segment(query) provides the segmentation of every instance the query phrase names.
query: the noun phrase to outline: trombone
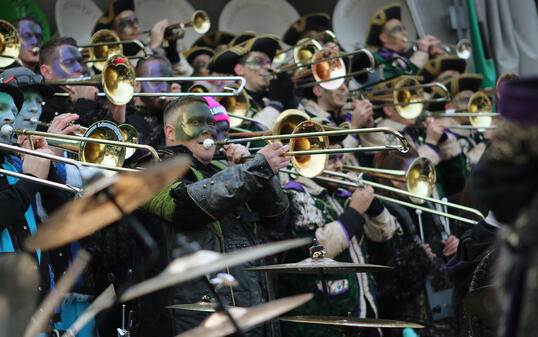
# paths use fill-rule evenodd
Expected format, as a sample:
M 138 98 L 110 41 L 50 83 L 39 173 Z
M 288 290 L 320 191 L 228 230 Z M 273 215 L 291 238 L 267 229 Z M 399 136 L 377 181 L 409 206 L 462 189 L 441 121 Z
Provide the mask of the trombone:
M 173 31 L 172 35 L 164 37 L 165 42 L 166 41 L 182 39 L 185 34 L 185 28 L 192 27 L 196 32 L 200 34 L 204 34 L 209 31 L 211 26 L 211 22 L 208 15 L 205 11 L 201 10 L 197 10 L 192 14 L 190 22 L 173 24 L 165 27 Z M 150 34 L 152 30 L 147 30 L 142 32 L 142 34 Z
M 20 52 L 21 46 L 21 40 L 19 35 L 15 27 L 8 22 L 4 20 L 0 20 L 0 68 L 4 68 L 10 65 L 17 60 Z
M 45 132 L 22 129 L 17 129 L 8 124 L 3 125 L 0 132 L 4 135 L 18 134 L 32 136 L 42 136 L 53 146 L 78 153 L 79 161 L 91 164 L 86 166 L 109 169 L 114 166 L 117 171 L 126 170 L 121 168 L 126 156 L 126 148 L 141 149 L 149 151 L 156 162 L 160 159 L 154 148 L 148 145 L 137 144 L 124 142 L 122 134 L 117 125 L 108 121 L 100 121 L 90 126 L 83 136 L 79 136 L 56 134 Z

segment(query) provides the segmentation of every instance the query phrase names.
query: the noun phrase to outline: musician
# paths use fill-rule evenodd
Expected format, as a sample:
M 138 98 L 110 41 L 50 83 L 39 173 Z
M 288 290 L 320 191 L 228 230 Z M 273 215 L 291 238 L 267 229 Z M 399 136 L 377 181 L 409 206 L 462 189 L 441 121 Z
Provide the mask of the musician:
M 288 207 L 288 201 L 275 176 L 275 172 L 289 164 L 289 157 L 281 155 L 290 148 L 277 143 L 268 145 L 257 153 L 253 159 L 241 164 L 242 155 L 249 154 L 245 147 L 238 145 L 224 146 L 230 167 L 212 160 L 215 147 L 205 148 L 202 143 L 205 139 L 216 139 L 215 120 L 206 101 L 202 97 L 186 96 L 171 102 L 167 107 L 164 114 L 166 149 L 169 154 L 188 153 L 193 159 L 190 172 L 183 178 L 162 191 L 143 207 L 145 211 L 139 217 L 160 244 L 161 256 L 153 271 L 159 273 L 182 248 L 184 253 L 188 250 L 176 241 L 176 234 L 180 233 L 197 242 L 202 248 L 222 252 L 229 252 L 260 243 L 259 236 L 264 227 L 279 220 Z M 200 324 L 205 315 L 175 311 L 171 311 L 164 306 L 174 303 L 193 303 L 199 301 L 204 294 L 210 294 L 205 283 L 198 279 L 174 287 L 157 295 L 150 295 L 142 300 L 142 335 L 172 336 Z M 247 307 L 267 301 L 271 296 L 271 287 L 262 275 L 245 271 L 245 267 L 259 264 L 254 262 L 229 270 L 239 282 L 239 287 L 221 289 L 226 304 Z M 264 336 L 263 326 L 249 332 L 246 336 Z M 278 324 L 274 323 L 265 328 L 278 334 Z
M 422 77 L 422 83 L 443 82 L 457 76 L 465 73 L 467 69 L 467 61 L 464 59 L 457 56 L 448 55 L 450 56 L 439 56 L 431 59 L 425 63 L 423 67 L 418 70 L 417 76 Z
M 249 97 L 250 109 L 247 116 L 256 119 L 267 128 L 271 128 L 282 110 L 298 107 L 298 103 L 294 93 L 294 86 L 289 76 L 283 72 L 274 77 L 270 73 L 272 60 L 279 46 L 278 39 L 272 35 L 261 35 L 248 40 L 242 45 L 235 46 L 222 51 L 213 57 L 211 69 L 217 73 L 230 74 L 244 76 L 246 80 L 246 91 Z
M 372 250 L 370 262 L 395 267 L 390 274 L 377 273 L 374 277 L 379 285 L 378 298 L 380 317 L 420 322 L 427 327 L 419 332 L 427 336 L 457 336 L 458 327 L 451 312 L 453 291 L 447 277 L 445 269 L 445 259 L 455 254 L 459 241 L 456 235 L 448 235 L 439 216 L 424 212 L 421 216 L 423 225 L 424 241 L 420 237 L 421 230 L 415 209 L 397 204 L 393 202 L 383 201 L 384 206 L 398 219 L 401 229 L 391 242 L 378 244 L 373 243 L 366 247 Z M 407 170 L 409 165 L 419 154 L 413 149 L 406 153 L 394 151 L 381 151 L 376 153 L 374 161 L 376 168 L 400 170 Z M 383 178 L 376 178 L 378 183 L 405 190 L 402 182 Z M 379 193 L 397 199 L 409 202 L 411 201 L 392 191 L 379 190 Z M 397 330 L 386 331 L 387 336 L 401 336 L 401 332 Z M 434 208 L 429 201 L 422 206 Z M 433 309 L 437 305 L 445 311 Z
M 369 263 L 365 248 L 370 242 L 383 242 L 391 239 L 399 226 L 396 220 L 384 207 L 379 199 L 374 199 L 373 190 L 369 185 L 349 191 L 334 183 L 327 183 L 299 176 L 295 180 L 288 183 L 285 188 L 290 200 L 290 210 L 282 224 L 289 236 L 316 238 L 319 244 L 324 247 L 325 256 L 340 262 Z M 352 317 L 362 317 L 377 318 L 376 292 L 373 280 L 369 274 L 350 274 L 346 275 L 327 275 L 328 283 L 330 315 L 347 317 L 349 312 Z M 325 306 L 322 286 L 318 275 L 310 276 L 306 275 L 296 276 L 279 275 L 280 290 L 279 295 L 286 296 L 304 292 L 312 292 L 316 295 L 313 300 L 294 310 L 290 315 L 323 315 Z M 283 335 L 288 336 L 341 336 L 339 329 L 330 328 L 328 335 L 325 329 L 309 325 L 283 324 Z M 295 263 L 309 257 L 307 249 L 303 247 L 286 253 L 284 263 Z M 328 170 L 341 172 L 343 168 L 342 154 L 330 154 L 327 166 Z M 330 148 L 342 148 L 342 144 L 334 144 Z
M 451 78 L 442 82 L 448 90 L 452 99 L 448 102 L 430 103 L 428 110 L 434 111 L 447 112 L 453 111 L 456 112 L 469 112 L 468 104 L 472 95 L 479 90 L 482 82 L 482 75 L 478 74 L 463 74 Z M 485 150 L 488 142 L 493 135 L 493 130 L 463 129 L 459 129 L 455 128 L 451 129 L 446 128 L 446 131 L 454 135 L 459 143 L 466 160 L 466 171 L 470 172 L 472 168 L 478 162 Z M 470 119 L 467 117 L 451 117 L 442 119 L 443 123 L 446 127 L 464 125 L 470 126 Z M 434 99 L 445 96 L 439 90 L 434 89 L 431 98 Z M 491 117 L 481 117 L 487 119 L 491 119 Z
M 408 38 L 408 34 L 405 27 L 401 21 L 401 6 L 397 3 L 393 3 L 377 10 L 372 16 L 368 24 L 366 39 L 366 44 L 370 47 L 379 49 L 374 54 L 376 64 L 380 63 L 396 56 L 403 56 L 409 60 L 409 65 L 405 65 L 401 61 L 394 65 L 390 63 L 382 65 L 382 78 L 387 79 L 403 74 L 405 70 L 414 75 L 428 60 L 432 56 L 437 56 L 443 53 L 438 47 L 440 41 L 434 36 L 428 35 L 416 41 L 417 49 L 410 55 L 406 54 L 409 42 Z
M 504 82 L 500 87 L 500 99 L 497 107 L 503 118 L 498 121 L 494 136 L 487 151 L 472 172 L 469 179 L 472 196 L 491 210 L 499 222 L 507 224 L 501 228 L 498 238 L 499 256 L 497 262 L 495 279 L 498 280 L 496 289 L 501 311 L 499 336 L 525 336 L 532 335 L 536 328 L 536 272 L 536 221 L 538 177 L 536 173 L 538 166 L 538 154 L 536 144 L 538 129 L 536 105 L 538 97 L 538 78 L 533 76 Z
M 213 49 L 216 53 L 228 47 L 228 45 L 235 35 L 227 32 L 219 31 L 211 31 L 206 33 L 195 41 L 190 48 L 199 47 L 207 47 Z
M 124 123 L 125 119 L 125 106 L 118 106 L 107 100 L 107 107 L 105 108 L 101 102 L 97 100 L 98 89 L 94 86 L 85 86 L 74 85 L 67 87 L 64 86 L 56 92 L 69 92 L 69 97 L 52 97 L 45 99 L 45 104 L 40 121 L 49 122 L 57 115 L 63 113 L 76 113 L 81 117 L 78 121 L 81 125 L 88 126 L 100 120 L 109 120 L 119 124 Z M 40 55 L 40 73 L 44 76 L 45 80 L 52 79 L 60 79 L 77 78 L 86 73 L 82 64 L 82 57 L 78 49 L 74 39 L 67 37 L 65 38 L 57 38 L 47 41 L 42 47 Z
M 191 66 L 193 70 L 192 76 L 200 77 L 207 76 L 211 76 L 211 71 L 209 68 L 209 66 L 211 59 L 215 53 L 215 51 L 208 47 L 193 47 L 185 52 L 184 55 L 187 61 Z M 194 81 L 189 88 L 196 84 L 201 85 L 209 92 L 213 92 L 217 91 L 219 84 L 215 81 Z
M 297 44 L 301 39 L 310 37 L 314 35 L 330 29 L 331 26 L 330 17 L 327 13 L 310 13 L 305 15 L 304 15 L 294 22 L 287 30 L 282 37 L 282 41 L 288 45 L 293 46 Z M 322 44 L 327 41 L 323 41 L 320 36 L 317 40 Z
M 21 65 L 28 68 L 33 71 L 38 71 L 39 57 L 39 49 L 43 42 L 43 34 L 41 25 L 38 20 L 30 16 L 26 16 L 13 21 L 12 25 L 16 28 L 21 40 L 21 49 L 18 57 Z
M 121 40 L 138 40 L 144 43 L 146 39 L 141 35 L 143 34 L 139 26 L 137 14 L 135 12 L 134 0 L 112 0 L 106 10 L 96 23 L 92 31 L 94 33 L 101 29 L 111 29 L 116 32 Z M 149 45 L 145 47 L 145 54 L 151 55 L 160 54 L 167 57 L 173 66 L 175 75 L 186 76 L 192 74 L 192 68 L 181 58 L 177 48 L 177 40 L 170 40 L 161 52 L 161 46 L 164 40 L 170 33 L 167 29 L 169 24 L 168 19 L 164 19 L 155 23 L 150 31 Z M 131 44 L 123 44 L 124 55 L 128 56 L 139 55 L 145 55 L 139 51 L 139 45 Z
M 425 130 L 416 125 L 416 120 L 403 118 L 398 112 L 396 107 L 392 106 L 381 100 L 374 103 L 383 105 L 382 110 L 384 117 L 378 124 L 381 127 L 389 127 L 398 131 L 404 135 L 410 146 L 414 148 L 421 157 L 425 157 L 435 166 L 439 173 L 442 169 L 446 173 L 446 177 L 451 177 L 452 184 L 448 184 L 448 181 L 441 181 L 437 186 L 441 195 L 446 196 L 459 192 L 463 187 L 465 175 L 460 172 L 465 172 L 465 161 L 460 147 L 454 135 L 446 131 L 442 120 L 429 117 L 424 120 L 423 124 Z M 404 77 L 399 78 L 379 84 L 374 90 L 392 88 L 396 82 Z M 393 137 L 388 134 L 387 137 Z M 392 141 L 397 142 L 394 138 Z

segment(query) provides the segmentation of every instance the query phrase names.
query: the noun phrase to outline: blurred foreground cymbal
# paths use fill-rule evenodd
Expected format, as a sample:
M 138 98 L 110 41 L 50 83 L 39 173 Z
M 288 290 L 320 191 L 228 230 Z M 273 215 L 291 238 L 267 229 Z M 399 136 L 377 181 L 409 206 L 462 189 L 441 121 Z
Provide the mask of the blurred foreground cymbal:
M 255 246 L 224 254 L 213 251 L 205 250 L 201 250 L 175 259 L 158 275 L 133 286 L 127 289 L 120 297 L 121 302 L 129 301 L 133 299 L 176 284 L 194 279 L 205 275 L 223 270 L 227 267 L 237 266 L 247 262 L 295 248 L 306 245 L 311 241 L 307 238 L 299 239 L 287 240 Z
M 387 266 L 368 264 L 361 264 L 338 262 L 329 258 L 308 258 L 297 263 L 281 264 L 262 266 L 250 268 L 246 270 L 253 271 L 274 272 L 298 274 L 317 274 L 321 271 L 326 274 L 339 274 L 354 273 L 375 272 L 392 270 L 392 268 Z
M 87 236 L 122 218 L 122 214 L 107 194 L 111 195 L 124 213 L 131 213 L 150 199 L 163 188 L 174 182 L 188 170 L 191 160 L 186 156 L 177 156 L 166 161 L 154 164 L 139 172 L 125 172 L 109 177 L 100 178 L 84 188 L 82 197 L 68 203 L 52 214 L 46 222 L 38 228 L 36 234 L 28 238 L 25 243 L 27 249 L 53 249 Z
M 349 317 L 327 316 L 290 316 L 280 318 L 281 321 L 299 323 L 311 324 L 326 325 L 347 327 L 368 328 L 414 328 L 418 329 L 425 327 L 419 324 L 400 321 L 381 319 Z
M 166 308 L 171 309 L 185 310 L 190 311 L 211 312 L 215 312 L 214 303 L 210 302 L 201 301 L 196 303 L 188 304 L 178 304 L 166 306 Z M 236 307 L 230 306 L 228 308 L 234 308 Z
M 314 296 L 311 294 L 303 294 L 284 298 L 247 308 L 230 308 L 230 313 L 237 323 L 240 328 L 245 329 L 252 327 L 265 321 L 269 320 L 295 308 L 300 306 L 310 300 Z M 176 337 L 217 337 L 229 335 L 236 331 L 233 325 L 225 314 L 221 312 L 217 312 L 212 314 L 197 327 L 179 335 Z

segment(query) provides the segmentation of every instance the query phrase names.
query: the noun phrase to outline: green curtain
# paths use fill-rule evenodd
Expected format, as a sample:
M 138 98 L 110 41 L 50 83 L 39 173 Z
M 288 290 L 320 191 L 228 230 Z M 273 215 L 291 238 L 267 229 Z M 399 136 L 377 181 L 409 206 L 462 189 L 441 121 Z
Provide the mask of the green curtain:
M 469 20 L 469 29 L 472 46 L 473 46 L 472 51 L 474 65 L 476 73 L 482 74 L 483 76 L 482 88 L 490 88 L 495 86 L 496 82 L 496 71 L 493 59 L 486 59 L 481 38 L 477 14 L 475 7 L 474 0 L 466 0 Z
M 43 43 L 49 40 L 51 36 L 50 28 L 47 20 L 44 14 L 39 7 L 34 1 L 30 0 L 0 0 L 0 8 L 2 9 L 0 12 L 0 18 L 9 22 L 22 17 L 27 16 L 31 16 L 38 20 L 41 24 L 43 31 Z

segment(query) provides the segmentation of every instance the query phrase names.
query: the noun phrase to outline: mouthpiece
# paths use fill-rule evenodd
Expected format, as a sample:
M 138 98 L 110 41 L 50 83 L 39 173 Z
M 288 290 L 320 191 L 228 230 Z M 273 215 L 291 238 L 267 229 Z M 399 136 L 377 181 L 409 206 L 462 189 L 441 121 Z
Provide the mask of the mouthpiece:
M 4 124 L 1 128 L 0 131 L 3 136 L 8 136 L 12 134 L 13 132 L 13 128 L 12 126 L 8 124 Z
M 205 149 L 209 149 L 211 147 L 215 144 L 215 141 L 213 139 L 209 138 L 208 138 L 203 141 L 203 145 Z M 2 130 L 3 132 L 3 128 L 2 126 Z
M 40 47 L 37 47 L 37 46 L 33 48 L 31 52 L 32 52 L 33 55 L 37 55 L 40 51 Z

